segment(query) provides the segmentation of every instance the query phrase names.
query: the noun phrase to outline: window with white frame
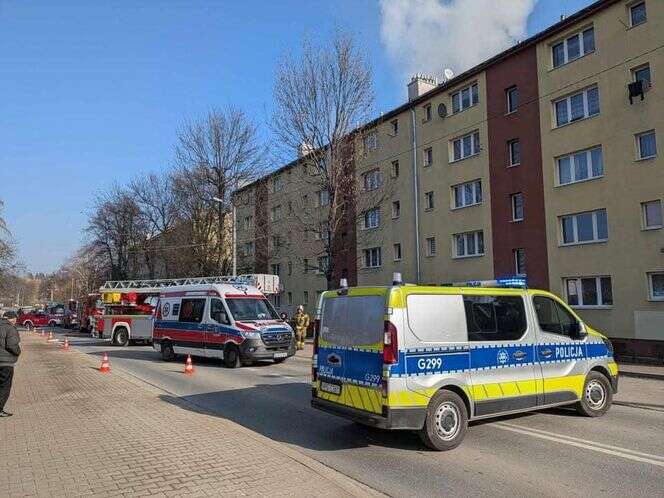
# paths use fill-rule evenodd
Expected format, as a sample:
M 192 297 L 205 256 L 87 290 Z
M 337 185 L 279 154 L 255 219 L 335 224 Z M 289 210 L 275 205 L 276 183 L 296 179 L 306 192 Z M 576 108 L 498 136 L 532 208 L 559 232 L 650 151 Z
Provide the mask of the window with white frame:
M 524 218 L 524 197 L 522 193 L 517 193 L 510 196 L 511 200 L 512 221 L 522 221 Z
M 557 159 L 558 185 L 566 185 L 604 176 L 602 147 L 600 146 L 563 156 Z
M 552 46 L 552 64 L 554 68 L 561 66 L 579 58 L 584 55 L 595 51 L 594 28 L 590 27 L 563 40 L 553 45 Z
M 399 128 L 399 124 L 398 119 L 395 119 L 390 122 L 391 134 L 393 136 L 399 135 L 398 134 Z
M 281 219 L 281 207 L 282 206 L 278 205 L 272 207 L 270 213 L 270 221 L 273 222 L 277 221 Z
M 371 268 L 380 267 L 382 263 L 381 252 L 381 247 L 376 247 L 363 250 L 364 260 L 364 264 L 365 268 Z
M 662 202 L 661 200 L 655 200 L 642 203 L 643 223 L 643 227 L 647 230 L 663 228 Z
M 516 275 L 526 275 L 526 254 L 524 248 L 518 248 L 513 251 L 515 266 L 515 271 Z
M 272 236 L 272 248 L 275 250 L 279 249 L 281 246 L 281 237 L 278 235 L 274 235 L 276 236 Z
M 452 187 L 452 205 L 454 209 L 457 209 L 482 203 L 482 189 L 481 180 L 475 180 L 473 181 L 464 183 Z
M 293 272 L 293 264 L 290 260 L 287 265 L 288 271 L 288 275 L 291 276 Z
M 244 219 L 244 228 L 245 230 L 249 230 L 252 228 L 253 222 L 253 216 L 246 216 Z
M 645 65 L 632 69 L 632 76 L 634 81 L 642 81 L 648 88 L 651 83 L 651 72 L 649 63 Z
M 556 125 L 558 127 L 599 114 L 600 110 L 599 92 L 597 86 L 593 86 L 575 94 L 554 101 Z
M 601 242 L 608 240 L 608 232 L 607 215 L 605 209 L 585 212 L 568 215 L 560 217 L 562 240 L 562 245 L 582 244 L 586 243 Z
M 631 26 L 636 26 L 645 23 L 647 20 L 646 1 L 641 2 L 635 3 L 630 6 L 629 5 L 630 22 Z
M 454 243 L 454 258 L 460 258 L 478 256 L 482 256 L 484 253 L 484 244 L 483 231 L 475 231 L 456 234 L 453 235 Z
M 394 261 L 400 261 L 402 258 L 402 250 L 401 243 L 394 243 L 393 246 L 393 257 Z
M 452 106 L 452 112 L 455 113 L 460 112 L 479 103 L 478 83 L 474 83 L 451 94 Z
M 400 201 L 393 201 L 392 204 L 392 218 L 395 219 L 400 217 Z
M 480 153 L 480 138 L 479 131 L 475 131 L 460 137 L 452 141 L 452 160 L 457 161 Z
M 657 152 L 656 135 L 655 130 L 652 130 L 636 135 L 636 139 L 638 159 L 648 159 L 653 158 L 657 156 Z
M 366 154 L 378 148 L 378 137 L 376 131 L 366 133 L 363 137 L 363 143 L 364 153 Z
M 307 305 L 309 301 L 309 292 L 307 291 L 303 291 L 303 305 Z
M 437 248 L 436 247 L 436 241 L 435 237 L 428 237 L 426 240 L 426 244 L 427 256 L 435 256 Z
M 280 264 L 278 263 L 276 263 L 271 265 L 271 273 L 274 275 L 280 275 Z
M 326 190 L 322 190 L 318 192 L 318 204 L 321 208 L 322 207 L 329 205 L 330 198 L 329 196 L 329 192 Z
M 427 104 L 423 106 L 423 110 L 424 114 L 422 121 L 427 122 L 431 120 L 432 118 L 432 111 L 431 104 Z
M 432 210 L 434 207 L 434 191 L 430 191 L 425 193 L 425 209 L 428 210 Z
M 600 307 L 613 305 L 611 276 L 592 276 L 588 277 L 564 278 L 564 286 L 567 303 L 571 306 L 578 307 Z
M 647 274 L 648 279 L 649 295 L 650 300 L 660 301 L 664 301 L 664 271 L 660 272 L 651 272 Z
M 509 164 L 510 167 L 520 165 L 521 161 L 520 139 L 515 139 L 508 142 Z
M 518 107 L 519 103 L 519 99 L 518 88 L 515 86 L 506 89 L 507 111 L 508 113 L 512 113 L 516 111 Z
M 281 191 L 283 188 L 283 178 L 280 176 L 282 175 L 278 175 L 273 178 L 272 185 L 272 192 L 275 193 Z
M 370 229 L 377 228 L 380 224 L 380 212 L 378 208 L 373 208 L 365 211 L 364 216 L 364 229 Z
M 424 167 L 427 167 L 432 165 L 433 161 L 433 151 L 431 147 L 424 149 L 423 159 L 423 163 Z
M 400 173 L 399 162 L 398 160 L 394 160 L 391 164 L 391 177 L 394 178 L 398 178 Z
M 363 178 L 364 182 L 364 190 L 369 191 L 374 190 L 379 188 L 381 183 L 381 179 L 380 170 L 376 168 L 364 174 Z
M 246 242 L 244 245 L 244 255 L 247 256 L 252 256 L 254 252 L 254 246 L 253 242 Z

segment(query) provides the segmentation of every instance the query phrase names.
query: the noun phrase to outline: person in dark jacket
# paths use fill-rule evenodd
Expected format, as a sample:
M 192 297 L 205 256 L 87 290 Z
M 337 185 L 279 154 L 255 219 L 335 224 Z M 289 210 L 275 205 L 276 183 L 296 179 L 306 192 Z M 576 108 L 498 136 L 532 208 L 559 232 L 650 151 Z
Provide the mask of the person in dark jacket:
M 14 370 L 14 365 L 20 356 L 21 350 L 19 345 L 20 339 L 16 328 L 6 319 L 0 317 L 0 418 L 8 417 L 13 414 L 4 411 L 5 405 L 9 397 L 12 385 Z

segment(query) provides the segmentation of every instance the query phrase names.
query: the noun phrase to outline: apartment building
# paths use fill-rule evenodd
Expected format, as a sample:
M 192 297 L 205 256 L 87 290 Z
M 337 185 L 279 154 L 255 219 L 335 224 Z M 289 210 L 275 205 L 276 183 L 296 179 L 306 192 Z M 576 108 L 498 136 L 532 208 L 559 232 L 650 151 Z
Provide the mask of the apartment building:
M 416 75 L 408 85 L 409 101 L 360 129 L 354 166 L 359 184 L 366 190 L 382 189 L 386 196 L 379 209 L 360 217 L 352 237 L 356 254 L 339 265 L 352 285 L 386 285 L 395 271 L 401 272 L 405 281 L 432 284 L 524 274 L 532 287 L 548 288 L 560 295 L 594 326 L 610 335 L 623 356 L 664 359 L 664 236 L 662 206 L 664 199 L 664 165 L 658 151 L 657 136 L 664 127 L 664 92 L 657 86 L 657 74 L 664 66 L 661 31 L 664 27 L 664 3 L 655 1 L 602 0 L 458 76 L 442 83 L 427 75 Z M 269 247 L 270 234 L 281 231 L 278 219 L 269 219 L 271 211 L 303 197 L 316 198 L 297 178 L 304 162 L 298 159 L 237 193 L 254 201 L 238 208 L 240 227 L 243 215 L 261 219 L 260 229 L 239 230 L 241 260 L 251 271 L 279 271 L 285 290 L 275 304 L 290 313 L 297 304 L 307 304 L 312 312 L 317 294 L 325 288 L 326 280 L 315 270 L 320 246 L 301 237 L 283 256 Z M 254 244 L 253 252 L 242 252 L 242 244 Z

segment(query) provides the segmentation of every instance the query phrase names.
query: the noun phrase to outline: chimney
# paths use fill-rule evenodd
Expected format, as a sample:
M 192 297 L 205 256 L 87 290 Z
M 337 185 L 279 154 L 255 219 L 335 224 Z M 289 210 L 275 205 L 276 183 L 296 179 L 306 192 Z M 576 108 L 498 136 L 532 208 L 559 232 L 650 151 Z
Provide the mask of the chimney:
M 298 157 L 301 158 L 307 155 L 313 151 L 313 146 L 309 143 L 304 142 L 302 143 L 301 143 L 298 149 Z
M 437 79 L 433 76 L 418 73 L 417 75 L 413 76 L 407 86 L 408 90 L 408 100 L 411 101 L 429 91 L 433 89 L 437 86 Z

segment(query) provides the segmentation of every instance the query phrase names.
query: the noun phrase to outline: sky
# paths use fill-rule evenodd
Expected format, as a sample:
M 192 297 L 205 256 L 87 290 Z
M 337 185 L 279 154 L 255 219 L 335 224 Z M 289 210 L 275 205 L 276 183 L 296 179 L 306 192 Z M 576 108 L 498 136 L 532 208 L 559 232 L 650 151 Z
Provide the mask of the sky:
M 274 70 L 281 56 L 298 53 L 303 36 L 324 41 L 338 29 L 352 32 L 366 53 L 374 72 L 376 116 L 405 102 L 407 78 L 415 71 L 438 75 L 448 66 L 458 73 L 558 21 L 561 14 L 570 14 L 590 4 L 592 0 L 283 0 L 204 1 L 152 0 L 133 1 L 0 0 L 0 200 L 4 201 L 4 216 L 17 244 L 19 259 L 29 271 L 53 272 L 83 244 L 86 216 L 97 194 L 117 182 L 123 184 L 142 172 L 161 172 L 171 166 L 177 129 L 185 119 L 196 119 L 212 107 L 234 105 L 243 109 L 264 130 L 270 115 Z

